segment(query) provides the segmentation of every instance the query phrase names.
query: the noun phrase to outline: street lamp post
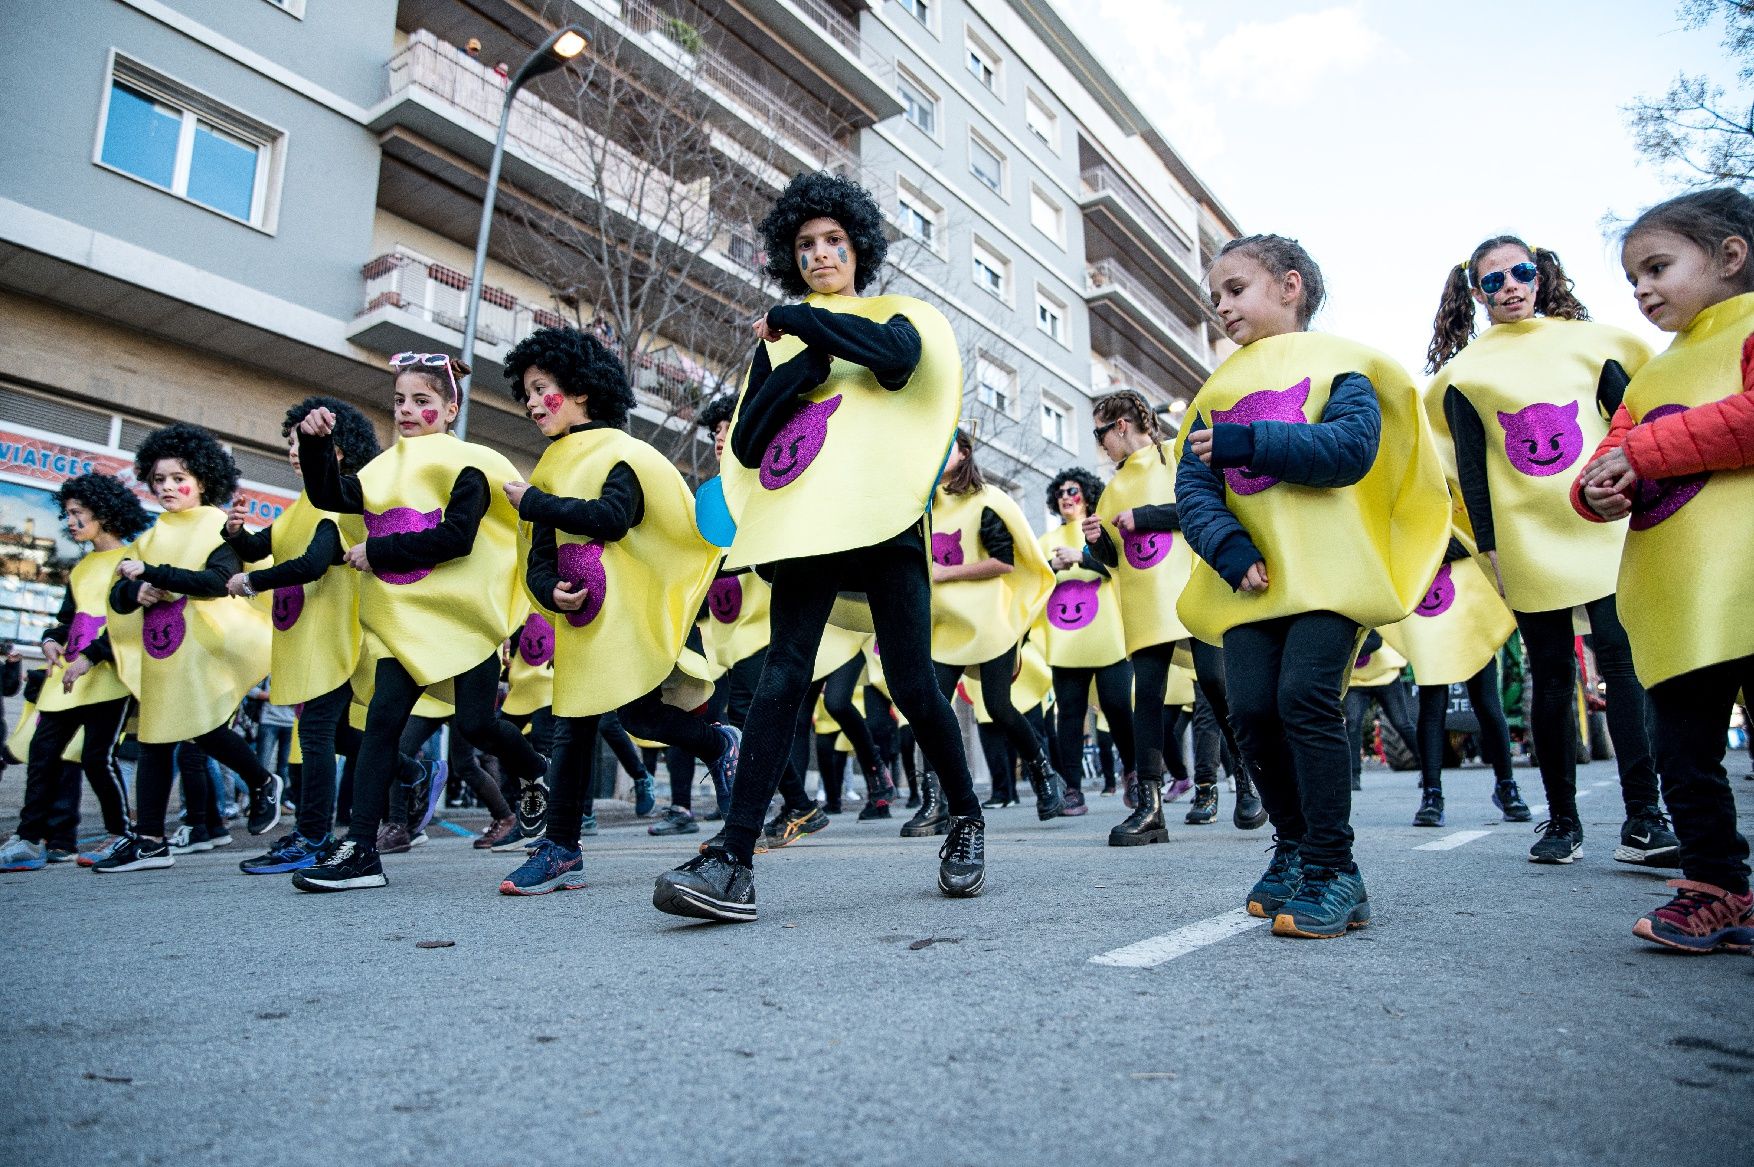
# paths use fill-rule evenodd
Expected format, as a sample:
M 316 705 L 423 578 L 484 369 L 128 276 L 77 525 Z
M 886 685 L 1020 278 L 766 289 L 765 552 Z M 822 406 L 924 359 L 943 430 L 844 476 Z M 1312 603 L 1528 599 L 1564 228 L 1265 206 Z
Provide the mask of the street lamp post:
M 473 368 L 476 344 L 476 337 L 488 243 L 512 105 L 518 90 L 533 78 L 562 67 L 585 50 L 589 43 L 585 30 L 577 24 L 568 24 L 550 35 L 521 65 L 508 83 L 489 169 L 477 237 L 472 275 L 468 289 L 461 358 L 464 365 Z M 454 430 L 459 437 L 466 437 L 473 372 L 464 376 L 460 387 L 462 395 Z

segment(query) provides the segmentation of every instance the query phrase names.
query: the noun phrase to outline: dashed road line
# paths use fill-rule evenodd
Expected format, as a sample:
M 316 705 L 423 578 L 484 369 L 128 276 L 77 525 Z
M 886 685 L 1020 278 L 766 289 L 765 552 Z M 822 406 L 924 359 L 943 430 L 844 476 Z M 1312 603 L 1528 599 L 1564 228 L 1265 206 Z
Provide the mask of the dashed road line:
M 1089 962 L 1112 967 L 1133 968 L 1151 968 L 1270 922 L 1264 919 L 1249 916 L 1244 907 L 1173 930 L 1165 934 L 1147 939 L 1091 957 Z
M 1414 850 L 1429 851 L 1444 851 L 1454 849 L 1494 833 L 1490 830 L 1477 830 L 1458 831 L 1415 847 Z

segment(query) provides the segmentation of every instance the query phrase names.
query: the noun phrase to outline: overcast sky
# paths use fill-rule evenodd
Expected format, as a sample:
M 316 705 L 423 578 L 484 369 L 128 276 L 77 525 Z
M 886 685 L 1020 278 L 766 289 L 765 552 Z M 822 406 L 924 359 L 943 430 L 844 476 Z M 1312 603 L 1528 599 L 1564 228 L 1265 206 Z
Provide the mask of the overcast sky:
M 1728 77 L 1714 29 L 1682 31 L 1673 0 L 1473 0 L 1465 5 L 1401 0 L 1056 0 L 1246 230 L 1299 237 L 1325 271 L 1331 302 L 1315 326 L 1387 350 L 1419 376 L 1444 275 L 1483 238 L 1506 231 L 1558 251 L 1594 317 L 1635 331 L 1659 349 L 1667 340 L 1638 316 L 1601 219 L 1606 213 L 1629 215 L 1678 189 L 1636 154 L 1621 108 L 1639 94 L 1659 95 L 1682 68 Z

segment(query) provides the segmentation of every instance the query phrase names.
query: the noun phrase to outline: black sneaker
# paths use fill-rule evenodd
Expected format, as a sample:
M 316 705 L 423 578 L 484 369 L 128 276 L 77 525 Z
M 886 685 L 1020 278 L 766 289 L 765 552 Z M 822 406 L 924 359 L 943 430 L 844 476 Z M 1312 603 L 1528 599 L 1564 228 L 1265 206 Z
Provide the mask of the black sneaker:
M 249 798 L 247 818 L 248 831 L 252 835 L 260 835 L 272 829 L 279 823 L 281 815 L 281 797 L 283 790 L 283 780 L 277 775 L 271 775 L 269 781 L 251 793 Z
M 296 889 L 308 892 L 330 892 L 381 887 L 387 883 L 377 852 L 347 839 L 341 841 L 315 866 L 296 872 L 291 878 Z
M 1517 784 L 1514 780 L 1495 784 L 1490 800 L 1501 812 L 1505 822 L 1527 822 L 1532 820 L 1532 812 L 1520 793 Z
M 1414 827 L 1442 827 L 1445 822 L 1443 793 L 1439 788 L 1423 788 L 1420 805 L 1412 821 Z
M 757 917 L 752 867 L 735 860 L 722 850 L 713 849 L 658 877 L 653 894 L 653 907 L 665 913 L 693 918 L 730 922 L 754 921 Z
M 822 808 L 813 803 L 808 807 L 788 813 L 783 812 L 767 824 L 765 831 L 765 846 L 771 851 L 786 846 L 804 836 L 821 830 L 831 824 Z
M 984 837 L 984 821 L 979 819 L 953 816 L 950 821 L 949 833 L 940 851 L 939 889 L 944 895 L 954 898 L 970 898 L 979 895 L 984 888 L 985 876 Z
M 1569 864 L 1580 854 L 1583 837 L 1581 824 L 1575 820 L 1561 819 L 1550 819 L 1536 827 L 1542 836 L 1530 850 L 1530 862 L 1546 864 Z
M 1246 905 L 1247 914 L 1257 918 L 1274 919 L 1285 903 L 1295 896 L 1301 885 L 1303 871 L 1300 851 L 1298 842 L 1281 840 L 1275 836 L 1272 857 L 1266 870 L 1249 892 Z
M 1620 843 L 1612 855 L 1615 860 L 1625 863 L 1644 866 L 1670 868 L 1679 866 L 1679 844 L 1666 817 L 1657 809 L 1633 813 L 1623 825 L 1620 835 Z
M 165 840 L 149 841 L 136 837 L 128 837 L 107 856 L 95 862 L 90 869 L 95 873 L 116 873 L 149 869 L 168 868 L 174 865 L 174 859 Z
M 1185 823 L 1192 825 L 1204 825 L 1214 823 L 1218 815 L 1219 795 L 1216 783 L 1196 784 L 1194 799 L 1184 819 Z

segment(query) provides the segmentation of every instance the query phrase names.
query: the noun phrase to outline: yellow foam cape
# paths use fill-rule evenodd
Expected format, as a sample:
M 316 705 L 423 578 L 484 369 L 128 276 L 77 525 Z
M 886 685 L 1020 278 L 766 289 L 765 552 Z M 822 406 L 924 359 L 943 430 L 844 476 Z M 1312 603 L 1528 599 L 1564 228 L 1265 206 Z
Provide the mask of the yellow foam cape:
M 109 610 L 108 627 L 120 677 L 139 700 L 138 740 L 150 744 L 176 743 L 196 737 L 226 723 L 249 690 L 266 677 L 270 667 L 270 625 L 267 610 L 243 598 L 202 599 L 172 596 L 149 608 L 122 615 Z M 166 512 L 130 547 L 130 557 L 149 563 L 199 571 L 219 544 L 227 513 L 214 506 L 202 506 L 179 512 Z M 148 653 L 143 637 L 150 629 L 155 656 Z
M 1577 515 L 1569 501 L 1569 488 L 1609 428 L 1597 407 L 1596 396 L 1602 366 L 1611 358 L 1633 376 L 1650 358 L 1650 348 L 1630 333 L 1598 323 L 1539 317 L 1488 328 L 1435 375 L 1423 404 L 1453 466 L 1453 446 L 1443 409 L 1445 391 L 1452 386 L 1472 403 L 1484 427 L 1487 478 L 1492 500 L 1497 558 L 1511 609 L 1526 612 L 1557 610 L 1594 600 L 1612 593 L 1625 531 L 1619 524 L 1594 524 Z
M 1224 632 L 1237 625 L 1317 611 L 1334 611 L 1368 628 L 1393 623 L 1408 615 L 1427 589 L 1441 561 L 1449 529 L 1449 500 L 1431 432 L 1410 377 L 1393 359 L 1357 343 L 1318 333 L 1295 333 L 1266 338 L 1237 349 L 1207 380 L 1187 413 L 1193 418 L 1176 441 L 1178 454 L 1192 431 L 1210 423 L 1215 410 L 1230 409 L 1250 393 L 1298 388 L 1308 380 L 1304 419 L 1318 423 L 1336 377 L 1353 371 L 1366 377 L 1375 389 L 1383 418 L 1376 462 L 1362 480 L 1348 487 L 1325 489 L 1280 482 L 1243 496 L 1226 487 L 1226 502 L 1265 557 L 1270 585 L 1263 593 L 1237 593 L 1203 561 L 1197 563 L 1177 607 L 1181 619 L 1198 639 L 1220 645 Z
M 553 704 L 555 632 L 553 620 L 549 614 L 533 610 L 521 628 L 513 635 L 507 673 L 509 687 L 501 709 L 508 715 L 525 716 Z
M 1409 661 L 1418 685 L 1447 685 L 1468 681 L 1493 659 L 1515 629 L 1515 618 L 1500 596 L 1481 559 L 1463 558 L 1441 566 L 1423 598 L 1406 619 L 1379 629 L 1385 642 Z M 1458 527 L 1453 534 L 1471 549 L 1473 544 L 1466 531 Z M 1456 517 L 1465 521 L 1465 511 Z
M 487 478 L 489 501 L 470 553 L 441 564 L 411 582 L 394 582 L 368 574 L 360 582 L 361 627 L 375 635 L 422 687 L 449 679 L 486 660 L 524 619 L 529 609 L 517 548 L 517 514 L 503 495 L 503 484 L 522 477 L 505 457 L 485 446 L 464 442 L 447 433 L 403 438 L 368 464 L 359 475 L 367 510 L 378 515 L 401 507 L 425 514 L 443 511 L 458 473 L 466 467 L 478 468 Z
M 30 702 L 24 702 L 18 723 L 6 741 L 6 747 L 12 756 L 23 762 L 28 761 L 30 748 L 38 723 L 38 706 Z M 82 754 L 84 741 L 84 728 L 79 728 L 74 734 L 63 749 L 61 760 L 66 763 L 79 763 Z
M 1011 699 L 1014 708 L 1025 713 L 1042 705 L 1052 691 L 1052 672 L 1043 653 L 1031 638 L 1022 645 L 1014 665 Z M 986 709 L 977 672 L 971 668 L 964 673 L 962 680 L 979 724 L 989 724 L 992 720 Z
M 344 565 L 332 566 L 319 581 L 296 588 L 276 589 L 273 602 L 277 617 L 272 643 L 271 700 L 278 705 L 297 705 L 331 692 L 349 679 L 360 660 L 359 590 L 361 573 Z M 323 520 L 336 522 L 344 548 L 359 542 L 366 536 L 360 516 L 343 516 L 320 510 L 302 493 L 271 525 L 270 534 L 273 556 L 278 563 L 304 554 Z M 288 627 L 280 627 L 297 604 L 296 617 Z
M 132 548 L 122 547 L 114 550 L 88 553 L 70 572 L 68 584 L 81 628 L 73 630 L 86 644 L 101 635 L 108 615 L 107 597 L 115 581 L 115 568 L 120 561 L 133 555 Z M 63 692 L 62 679 L 65 665 L 64 660 L 48 672 L 37 706 L 46 711 L 60 711 L 127 697 L 128 691 L 112 662 L 97 663 L 76 682 L 71 693 Z M 22 761 L 26 755 L 14 752 Z
M 1192 669 L 1173 663 L 1168 671 L 1164 703 L 1166 707 L 1180 708 L 1191 707 L 1195 701 L 1196 689 L 1196 676 Z
M 1149 646 L 1181 640 L 1189 635 L 1191 624 L 1177 609 L 1193 568 L 1195 556 L 1178 531 L 1137 534 L 1128 542 L 1114 523 L 1115 516 L 1136 506 L 1174 504 L 1177 453 L 1172 441 L 1134 451 L 1119 467 L 1099 499 L 1096 512 L 1120 557 L 1114 569 L 1128 654 Z
M 977 665 L 998 658 L 1020 643 L 1043 613 L 1054 584 L 1054 575 L 1035 535 L 1014 500 L 991 485 L 959 496 L 938 489 L 931 514 L 931 536 L 935 560 L 944 561 L 940 546 L 954 549 L 955 563 L 975 563 L 991 556 L 980 537 L 982 511 L 990 507 L 1005 525 L 1014 543 L 1012 572 L 986 580 L 958 580 L 932 584 L 932 658 L 950 665 Z
M 1112 571 L 1108 577 L 1077 566 L 1055 573 L 1055 584 L 1032 639 L 1039 639 L 1051 668 L 1101 668 L 1119 662 L 1127 653 L 1119 595 Z M 1038 542 L 1046 556 L 1062 546 L 1082 557 L 1086 546 L 1080 527 L 1064 524 L 1043 534 Z M 1090 615 L 1090 604 L 1095 606 L 1094 615 Z
M 716 579 L 709 587 L 706 618 L 701 622 L 703 646 L 710 661 L 721 672 L 768 647 L 771 587 L 752 570 Z
M 738 525 L 726 562 L 733 568 L 876 545 L 922 521 L 960 416 L 963 380 L 960 353 L 951 327 L 937 308 L 909 296 L 843 297 L 812 294 L 803 302 L 813 307 L 883 322 L 898 314 L 905 316 L 921 335 L 921 358 L 908 383 L 897 392 L 883 388 L 868 369 L 837 358 L 826 381 L 806 396 L 804 410 L 776 438 L 761 470 L 744 467 L 735 457 L 726 457 L 722 470 L 727 505 Z M 767 346 L 768 359 L 776 368 L 806 347 L 798 337 L 789 335 Z
M 1381 687 L 1395 681 L 1408 662 L 1386 642 L 1366 655 L 1361 652 L 1359 659 L 1364 663 L 1355 663 L 1350 676 L 1348 687 L 1364 688 Z
M 1647 687 L 1701 668 L 1754 654 L 1754 467 L 1641 484 L 1618 576 L 1617 608 L 1631 641 L 1637 674 Z M 1623 405 L 1640 422 L 1675 406 L 1694 407 L 1742 392 L 1740 353 L 1744 340 L 1754 329 L 1754 292 L 1708 307 L 1630 382 Z
M 830 624 L 825 627 L 813 665 L 812 682 L 823 680 L 863 652 L 875 640 L 872 635 Z

